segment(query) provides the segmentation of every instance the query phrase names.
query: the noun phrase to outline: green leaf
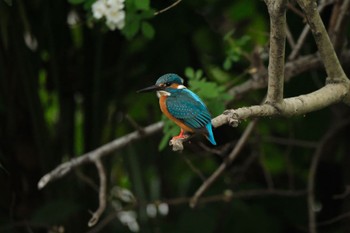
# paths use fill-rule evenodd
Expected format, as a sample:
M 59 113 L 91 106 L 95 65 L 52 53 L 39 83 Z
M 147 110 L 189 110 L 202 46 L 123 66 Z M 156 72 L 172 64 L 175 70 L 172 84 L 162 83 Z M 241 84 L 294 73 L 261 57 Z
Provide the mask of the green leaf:
M 162 116 L 162 120 L 164 123 L 163 131 L 164 135 L 158 147 L 159 151 L 163 150 L 168 144 L 170 138 L 178 134 L 179 132 L 179 127 L 166 117 L 163 114 Z
M 141 10 L 148 10 L 150 7 L 150 0 L 135 0 L 134 2 L 136 9 Z
M 93 2 L 94 4 L 96 0 L 82 0 L 84 1 L 84 5 L 83 6 L 85 10 L 89 10 L 90 11 L 93 4 Z
M 229 70 L 232 66 L 232 64 L 231 59 L 227 58 L 226 57 L 224 64 L 223 63 L 223 67 L 225 70 Z
M 131 21 L 126 23 L 126 25 L 122 31 L 126 37 L 127 39 L 131 39 L 132 38 L 136 35 L 139 30 L 140 26 L 140 22 L 139 20 L 135 18 L 135 19 Z
M 191 67 L 186 67 L 185 72 L 185 76 L 189 78 L 189 79 L 194 78 L 195 78 L 195 73 L 193 68 Z
M 146 38 L 151 39 L 154 37 L 155 31 L 153 27 L 150 23 L 146 22 L 143 22 L 141 28 L 143 34 Z
M 74 5 L 80 4 L 84 2 L 86 0 L 68 0 L 68 2 Z
M 203 81 L 192 80 L 190 83 L 191 89 L 195 91 L 199 95 L 203 97 L 204 98 L 215 98 L 219 96 L 218 89 L 217 89 L 218 87 L 216 83 Z
M 203 75 L 203 71 L 200 69 L 196 71 L 195 74 L 195 79 L 199 80 L 200 79 L 201 79 Z

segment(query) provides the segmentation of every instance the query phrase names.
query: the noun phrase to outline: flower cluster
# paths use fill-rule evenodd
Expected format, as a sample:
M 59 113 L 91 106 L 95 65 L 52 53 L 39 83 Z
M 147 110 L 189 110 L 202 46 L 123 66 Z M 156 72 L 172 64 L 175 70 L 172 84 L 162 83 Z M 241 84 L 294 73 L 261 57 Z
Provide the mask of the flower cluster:
M 115 30 L 117 27 L 119 30 L 123 28 L 125 24 L 125 20 L 124 1 L 126 0 L 98 0 L 92 5 L 92 9 L 93 17 L 97 19 L 101 19 L 101 18 L 105 17 L 107 27 L 111 30 Z

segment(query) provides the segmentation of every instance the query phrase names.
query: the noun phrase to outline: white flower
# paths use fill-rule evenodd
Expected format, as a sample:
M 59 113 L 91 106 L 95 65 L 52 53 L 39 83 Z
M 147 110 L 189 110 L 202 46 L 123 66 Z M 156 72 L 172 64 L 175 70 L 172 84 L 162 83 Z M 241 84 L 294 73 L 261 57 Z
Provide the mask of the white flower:
M 106 23 L 106 24 L 110 30 L 115 30 L 116 28 L 121 29 L 124 27 L 125 23 L 125 19 L 124 2 L 126 0 L 97 0 L 92 6 L 92 10 L 94 18 L 99 19 L 105 17 Z
M 137 221 L 136 220 L 136 213 L 133 211 L 122 211 L 118 213 L 118 217 L 121 222 L 122 223 L 127 226 L 128 226 L 129 230 L 133 231 L 134 232 L 138 232 L 140 229 Z
M 123 11 L 121 11 L 110 8 L 106 13 L 106 23 L 108 27 L 112 30 L 115 30 L 116 28 L 121 29 L 124 27 L 125 23 L 125 12 Z
M 95 2 L 92 6 L 92 10 L 94 18 L 99 19 L 101 19 L 104 15 L 107 9 L 106 4 L 105 5 L 104 1 L 99 0 Z

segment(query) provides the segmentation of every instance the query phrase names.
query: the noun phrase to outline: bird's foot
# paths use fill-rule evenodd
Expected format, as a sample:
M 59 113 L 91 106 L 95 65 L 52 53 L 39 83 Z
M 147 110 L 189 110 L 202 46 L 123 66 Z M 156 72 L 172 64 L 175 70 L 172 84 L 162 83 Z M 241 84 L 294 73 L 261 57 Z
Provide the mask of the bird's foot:
M 184 140 L 184 139 L 188 138 L 188 135 L 182 134 L 184 135 L 180 135 L 172 137 L 172 140 L 176 140 L 180 139 Z
M 181 129 L 180 134 L 177 136 L 175 136 L 171 139 L 173 140 L 182 139 L 183 140 L 189 137 L 188 136 L 184 131 L 185 130 Z
M 188 138 L 189 138 L 190 135 L 183 132 L 185 131 L 181 130 L 180 134 L 177 136 L 171 137 L 173 138 L 169 141 L 169 145 L 171 145 L 172 146 L 174 151 L 182 151 L 184 147 L 183 146 L 183 142 Z

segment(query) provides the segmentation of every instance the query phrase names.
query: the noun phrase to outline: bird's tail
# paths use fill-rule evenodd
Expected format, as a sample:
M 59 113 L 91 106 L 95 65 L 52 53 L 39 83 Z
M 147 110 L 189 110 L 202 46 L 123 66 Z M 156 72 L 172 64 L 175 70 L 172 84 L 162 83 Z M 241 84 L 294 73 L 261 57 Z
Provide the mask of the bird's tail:
M 212 129 L 212 127 L 211 123 L 210 123 L 206 125 L 206 128 L 208 132 L 208 135 L 206 135 L 208 140 L 214 145 L 216 145 L 216 141 L 215 141 Z

